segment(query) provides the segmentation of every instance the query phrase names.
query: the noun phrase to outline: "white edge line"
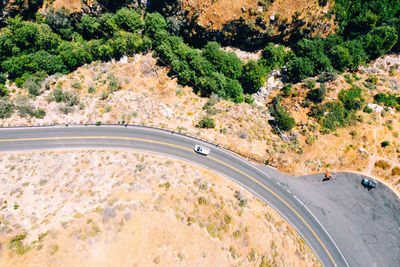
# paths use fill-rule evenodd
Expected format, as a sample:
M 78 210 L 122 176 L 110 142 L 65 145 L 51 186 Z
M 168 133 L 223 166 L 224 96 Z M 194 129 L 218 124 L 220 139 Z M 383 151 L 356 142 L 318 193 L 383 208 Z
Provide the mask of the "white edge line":
M 341 255 L 345 262 L 348 267 L 349 267 L 349 265 L 346 259 L 339 248 L 336 243 L 333 239 L 329 233 L 320 222 L 317 218 L 301 200 L 295 195 L 292 196 L 308 211 L 321 226 L 326 233 L 332 241 L 335 246 Z

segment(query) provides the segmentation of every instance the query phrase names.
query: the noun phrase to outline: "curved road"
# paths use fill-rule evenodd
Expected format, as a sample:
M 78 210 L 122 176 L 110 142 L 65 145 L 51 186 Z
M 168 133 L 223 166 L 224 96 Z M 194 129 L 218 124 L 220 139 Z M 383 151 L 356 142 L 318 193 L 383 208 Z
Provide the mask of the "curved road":
M 159 130 L 140 127 L 106 126 L 97 127 L 93 126 L 54 126 L 56 127 L 19 128 L 0 129 L 0 152 L 10 152 L 42 150 L 91 148 L 135 150 L 167 155 L 205 167 L 225 176 L 243 186 L 273 207 L 290 223 L 310 246 L 324 266 L 356 266 L 353 264 L 349 264 L 330 235 L 311 212 L 299 199 L 290 192 L 286 186 L 278 182 L 276 178 L 272 177 L 278 174 L 270 168 L 260 168 L 230 152 L 188 137 Z M 201 144 L 211 149 L 211 154 L 207 157 L 197 154 L 193 151 L 194 144 Z

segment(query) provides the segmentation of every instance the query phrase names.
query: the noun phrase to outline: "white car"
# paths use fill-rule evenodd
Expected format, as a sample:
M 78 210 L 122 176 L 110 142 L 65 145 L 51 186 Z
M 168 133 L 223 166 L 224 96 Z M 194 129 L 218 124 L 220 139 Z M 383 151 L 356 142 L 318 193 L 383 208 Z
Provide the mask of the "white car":
M 203 155 L 207 156 L 210 152 L 211 151 L 207 148 L 197 145 L 195 145 L 194 150 L 196 152 Z

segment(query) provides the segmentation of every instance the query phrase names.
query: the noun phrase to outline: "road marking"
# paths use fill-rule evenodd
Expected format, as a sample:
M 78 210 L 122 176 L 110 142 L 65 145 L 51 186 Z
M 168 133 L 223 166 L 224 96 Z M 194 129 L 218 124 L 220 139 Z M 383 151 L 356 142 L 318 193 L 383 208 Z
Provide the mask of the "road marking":
M 320 239 L 312 229 L 309 225 L 294 208 L 293 208 L 283 199 L 273 191 L 262 183 L 256 179 L 248 175 L 242 171 L 234 167 L 215 158 L 211 157 L 208 157 L 226 166 L 231 168 L 236 171 L 247 177 L 268 191 L 281 201 L 283 203 L 298 216 L 301 220 L 309 229 L 317 239 L 324 249 L 335 266 L 337 266 L 331 255 L 325 246 Z
M 0 139 L 0 142 L 11 142 L 32 141 L 55 140 L 65 140 L 88 139 L 109 139 L 130 140 L 141 141 L 151 143 L 155 143 L 175 147 L 189 151 L 193 151 L 192 149 L 178 145 L 168 143 L 164 142 L 145 139 L 129 137 L 123 137 L 101 136 L 88 136 L 78 137 L 53 137 L 33 138 L 11 139 Z M 283 203 L 304 223 L 317 239 L 322 246 L 334 265 L 336 267 L 337 266 L 331 255 L 324 244 L 313 230 L 300 214 L 283 199 L 277 194 L 268 187 L 259 181 L 233 166 L 210 156 L 207 157 L 211 159 L 234 170 L 243 175 L 247 177 L 265 189 L 277 198 Z
M 330 238 L 341 255 L 345 262 L 348 267 L 349 265 L 347 261 L 341 251 L 338 247 L 336 243 L 325 228 L 324 227 L 313 213 L 309 209 L 297 196 L 293 195 L 294 198 L 301 203 L 302 207 L 303 205 L 306 210 L 307 208 L 307 210 L 321 226 L 324 230 L 326 233 Z

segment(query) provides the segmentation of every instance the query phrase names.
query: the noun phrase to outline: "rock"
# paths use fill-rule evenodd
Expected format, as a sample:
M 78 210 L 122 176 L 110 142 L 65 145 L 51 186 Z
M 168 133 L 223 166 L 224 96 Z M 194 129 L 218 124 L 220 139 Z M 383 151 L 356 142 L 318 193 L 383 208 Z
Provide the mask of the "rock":
M 270 21 L 274 21 L 275 20 L 275 16 L 273 15 L 270 16 Z
M 243 5 L 241 8 L 242 12 L 246 12 L 246 9 Z
M 380 112 L 384 111 L 384 107 L 376 104 L 370 103 L 366 105 L 368 106 L 367 107 L 373 110 L 373 111 L 377 113 L 382 113 Z
M 123 64 L 127 64 L 128 62 L 128 58 L 125 54 L 122 58 L 121 56 L 121 60 L 120 58 L 119 63 Z
M 248 133 L 247 131 L 244 131 L 239 133 L 239 138 L 243 139 L 247 139 L 249 134 Z

